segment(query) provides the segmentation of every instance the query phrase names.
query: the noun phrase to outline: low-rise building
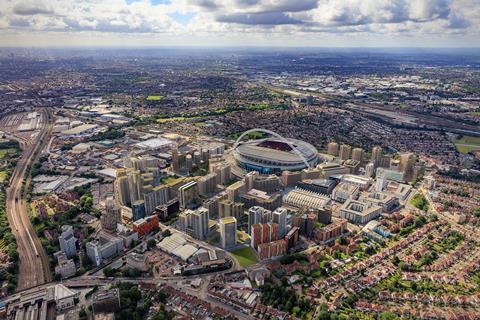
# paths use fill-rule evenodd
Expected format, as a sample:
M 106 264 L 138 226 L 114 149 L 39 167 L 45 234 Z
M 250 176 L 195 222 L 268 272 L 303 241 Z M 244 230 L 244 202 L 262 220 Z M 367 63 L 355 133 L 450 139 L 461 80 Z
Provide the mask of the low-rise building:
M 199 264 L 203 267 L 205 267 L 216 266 L 225 264 L 226 260 L 226 255 L 224 251 L 220 250 L 199 250 L 199 251 L 195 256 L 197 260 L 198 264 Z
M 335 221 L 328 225 L 320 229 L 316 229 L 314 232 L 314 239 L 319 242 L 322 243 L 328 242 L 342 235 L 347 229 L 347 220 L 345 219 L 342 219 Z
M 300 172 L 296 172 L 284 171 L 282 172 L 281 181 L 283 186 L 286 187 L 290 187 L 294 186 L 299 182 L 302 180 L 302 173 Z
M 134 242 L 138 241 L 138 233 L 132 230 L 127 228 L 124 228 L 118 232 L 117 236 L 123 240 L 125 249 L 126 248 L 130 248 Z
M 76 273 L 76 267 L 75 263 L 73 259 L 68 259 L 66 255 L 62 252 L 58 252 L 58 253 L 54 255 L 56 256 L 58 263 L 56 267 L 55 268 L 55 273 L 61 275 L 62 280 L 63 279 L 74 276 Z
M 252 189 L 246 193 L 242 194 L 240 201 L 244 203 L 247 209 L 254 206 L 259 206 L 269 210 L 274 210 L 282 205 L 282 198 L 280 193 L 268 194 L 266 192 L 255 189 Z
M 358 171 L 360 167 L 360 161 L 352 159 L 348 159 L 343 162 L 343 166 L 344 166 L 347 168 L 349 168 L 349 172 L 352 174 L 356 174 Z
M 399 204 L 398 199 L 386 193 L 380 192 L 372 192 L 360 197 L 360 200 L 362 200 L 369 204 L 374 205 L 376 205 L 382 207 L 382 212 L 385 213 L 391 212 L 393 210 L 398 207 Z
M 305 207 L 309 208 L 320 209 L 326 206 L 330 201 L 330 197 L 326 196 L 326 195 L 311 191 L 302 189 L 301 188 L 297 188 L 284 195 L 283 200 L 284 204 L 297 208 L 305 208 Z
M 361 224 L 366 224 L 371 220 L 379 217 L 382 211 L 382 207 L 375 205 L 369 204 L 365 202 L 351 199 L 348 199 L 342 206 L 339 213 L 340 217 L 346 219 L 351 222 Z
M 385 185 L 382 191 L 393 196 L 403 201 L 404 201 L 409 197 L 412 190 L 412 186 L 405 184 L 392 181 L 388 181 Z
M 94 314 L 103 313 L 111 313 L 115 312 L 120 309 L 120 294 L 118 288 L 115 288 L 107 290 L 102 290 L 95 292 L 92 296 L 92 306 Z
M 347 174 L 342 176 L 341 181 L 346 184 L 357 186 L 361 191 L 364 191 L 368 189 L 372 182 L 372 179 L 364 176 L 349 174 Z
M 165 221 L 172 217 L 174 214 L 178 212 L 180 207 L 178 198 L 170 199 L 167 203 L 160 205 L 156 207 L 156 212 L 160 219 L 160 220 Z
M 358 186 L 351 184 L 343 182 L 340 182 L 335 188 L 332 193 L 332 199 L 338 202 L 343 203 L 347 201 L 349 199 L 354 199 L 358 194 L 360 190 Z
M 297 183 L 297 187 L 301 188 L 302 189 L 312 191 L 321 194 L 330 195 L 336 185 L 336 181 L 331 179 L 306 179 L 308 180 L 304 180 Z
M 151 232 L 157 228 L 159 224 L 159 220 L 157 215 L 153 215 L 143 218 L 137 220 L 132 223 L 132 231 L 137 232 L 139 237 L 141 237 Z
M 54 288 L 54 293 L 56 309 L 60 311 L 66 310 L 75 306 L 75 302 L 78 298 L 80 293 L 75 291 L 68 288 L 62 284 L 57 284 Z
M 78 126 L 77 126 L 67 130 L 61 132 L 62 137 L 67 138 L 75 138 L 84 137 L 93 134 L 101 127 L 95 124 L 83 124 Z
M 126 256 L 126 265 L 131 268 L 144 272 L 147 272 L 149 269 L 149 263 L 148 258 L 146 255 L 134 252 L 131 253 Z
M 122 252 L 124 248 L 124 243 L 122 238 L 117 237 L 104 233 L 100 235 L 100 236 L 98 241 L 94 241 L 86 243 L 86 253 L 91 262 L 98 266 L 106 259 L 116 256 Z
M 337 163 L 329 162 L 327 163 L 323 163 L 318 166 L 320 170 L 321 176 L 326 179 L 330 178 L 332 176 L 342 174 L 346 174 L 350 173 L 350 169 Z

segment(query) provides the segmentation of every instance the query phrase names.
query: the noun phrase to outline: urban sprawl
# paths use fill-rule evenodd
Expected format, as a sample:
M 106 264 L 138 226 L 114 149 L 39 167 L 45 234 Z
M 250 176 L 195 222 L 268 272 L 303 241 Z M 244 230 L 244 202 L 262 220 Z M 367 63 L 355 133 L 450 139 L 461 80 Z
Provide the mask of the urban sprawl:
M 288 52 L 282 54 L 214 51 L 200 55 L 136 52 L 78 57 L 75 52 L 58 52 L 50 56 L 3 51 L 0 55 L 0 319 L 435 319 L 480 319 L 480 70 L 467 58 L 444 59 L 438 65 L 392 55 L 384 58 L 356 53 L 343 60 L 330 53 Z

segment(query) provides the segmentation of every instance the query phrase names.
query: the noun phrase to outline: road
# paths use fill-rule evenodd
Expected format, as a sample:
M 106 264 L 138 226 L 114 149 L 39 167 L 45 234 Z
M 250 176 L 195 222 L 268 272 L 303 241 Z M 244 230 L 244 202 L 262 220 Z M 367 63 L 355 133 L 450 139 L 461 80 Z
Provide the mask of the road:
M 200 288 L 196 290 L 185 284 L 180 283 L 189 277 L 178 277 L 170 279 L 135 278 L 126 278 L 122 277 L 112 278 L 108 278 L 100 276 L 83 276 L 62 281 L 65 286 L 76 289 L 97 286 L 108 286 L 115 282 L 128 282 L 136 284 L 151 284 L 158 285 L 163 284 L 168 285 L 176 289 L 201 299 L 215 306 L 225 309 L 238 319 L 251 319 L 251 317 L 235 309 L 231 306 L 223 303 L 220 301 L 210 297 L 208 294 L 208 284 L 213 274 L 202 274 L 204 275 L 199 275 L 203 280 Z
M 18 290 L 22 290 L 40 285 L 44 283 L 52 281 L 48 257 L 30 221 L 26 200 L 22 196 L 22 183 L 29 165 L 36 156 L 36 151 L 41 151 L 45 142 L 49 139 L 53 127 L 49 120 L 52 118 L 50 111 L 42 110 L 44 120 L 41 125 L 40 132 L 32 141 L 22 141 L 23 152 L 12 174 L 9 188 L 7 189 L 6 206 L 7 216 L 14 235 L 17 242 L 19 258 L 19 275 Z

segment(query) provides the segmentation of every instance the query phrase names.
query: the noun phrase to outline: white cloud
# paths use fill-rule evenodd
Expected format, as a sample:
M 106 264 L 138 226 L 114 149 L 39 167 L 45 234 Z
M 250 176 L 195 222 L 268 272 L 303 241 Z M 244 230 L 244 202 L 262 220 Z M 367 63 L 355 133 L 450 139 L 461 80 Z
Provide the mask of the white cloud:
M 379 34 L 387 36 L 407 35 L 413 37 L 462 33 L 471 37 L 478 35 L 480 39 L 480 0 L 174 0 L 153 6 L 150 0 L 142 0 L 128 3 L 124 0 L 29 0 L 7 0 L 0 10 L 0 35 L 12 31 L 35 34 L 52 32 L 68 34 L 72 36 L 87 33 L 92 37 L 106 34 L 113 38 L 134 34 L 155 37 L 212 38 L 221 39 L 250 37 L 252 41 L 277 39 L 288 39 L 293 43 L 306 35 L 318 34 L 318 37 L 325 37 L 329 34 L 342 35 L 346 37 L 361 34 Z M 173 13 L 189 14 L 189 21 L 176 21 Z M 480 41 L 471 45 L 480 45 Z

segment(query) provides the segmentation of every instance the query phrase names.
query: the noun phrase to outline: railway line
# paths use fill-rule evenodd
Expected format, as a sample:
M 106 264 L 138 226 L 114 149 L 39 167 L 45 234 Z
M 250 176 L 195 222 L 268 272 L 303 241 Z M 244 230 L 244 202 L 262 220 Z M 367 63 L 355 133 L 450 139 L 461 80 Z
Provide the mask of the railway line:
M 53 128 L 50 122 L 52 115 L 48 109 L 42 110 L 43 116 L 43 120 L 39 128 L 40 132 L 35 138 L 29 141 L 22 139 L 18 139 L 22 147 L 22 154 L 12 174 L 6 198 L 6 208 L 7 216 L 17 243 L 19 258 L 19 275 L 18 290 L 22 290 L 40 285 L 44 283 L 52 281 L 48 256 L 44 250 L 42 244 L 35 231 L 30 220 L 26 202 L 23 197 L 22 190 L 23 181 L 26 175 L 29 165 L 34 161 L 49 139 Z

